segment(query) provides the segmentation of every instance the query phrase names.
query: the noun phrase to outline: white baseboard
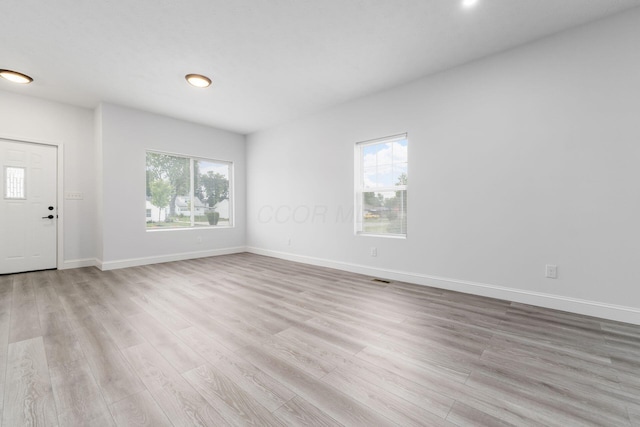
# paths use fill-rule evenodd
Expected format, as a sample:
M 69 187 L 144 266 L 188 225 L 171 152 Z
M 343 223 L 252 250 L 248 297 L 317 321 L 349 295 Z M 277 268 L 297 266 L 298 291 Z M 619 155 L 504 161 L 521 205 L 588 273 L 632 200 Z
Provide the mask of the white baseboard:
M 556 295 L 510 288 L 487 284 L 421 274 L 373 267 L 271 250 L 247 246 L 246 251 L 251 253 L 319 266 L 342 270 L 380 278 L 400 281 L 488 297 L 526 304 L 628 323 L 640 325 L 640 309 L 632 307 L 616 305 Z
M 240 246 L 241 247 L 236 247 L 201 251 L 189 252 L 165 255 L 109 261 L 95 260 L 95 266 L 104 271 L 123 268 L 176 261 L 231 254 L 246 252 L 246 247 Z
M 96 266 L 97 260 L 94 258 L 84 258 L 86 259 L 64 260 L 60 269 L 69 269 Z

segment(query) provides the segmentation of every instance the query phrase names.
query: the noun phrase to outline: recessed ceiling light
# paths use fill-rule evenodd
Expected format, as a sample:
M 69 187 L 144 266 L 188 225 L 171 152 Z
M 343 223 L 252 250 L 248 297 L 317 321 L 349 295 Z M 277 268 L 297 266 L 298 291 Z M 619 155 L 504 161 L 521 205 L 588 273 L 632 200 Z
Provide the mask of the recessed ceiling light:
M 462 5 L 466 8 L 470 8 L 474 6 L 478 3 L 478 0 L 463 0 Z
M 15 83 L 24 84 L 30 84 L 33 80 L 32 78 L 26 75 L 12 70 L 0 69 L 0 77 Z
M 211 85 L 211 80 L 207 77 L 202 75 L 196 74 L 189 74 L 185 76 L 185 78 L 189 84 L 196 87 L 203 88 L 207 87 Z

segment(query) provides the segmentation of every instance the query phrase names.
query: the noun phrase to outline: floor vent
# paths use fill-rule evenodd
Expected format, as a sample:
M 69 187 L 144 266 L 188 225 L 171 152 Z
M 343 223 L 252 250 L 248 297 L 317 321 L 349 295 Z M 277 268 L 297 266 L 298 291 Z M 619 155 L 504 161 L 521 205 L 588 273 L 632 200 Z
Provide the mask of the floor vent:
M 387 280 L 377 278 L 373 278 L 375 279 L 372 279 L 372 281 L 377 282 L 383 283 L 390 284 L 391 282 Z

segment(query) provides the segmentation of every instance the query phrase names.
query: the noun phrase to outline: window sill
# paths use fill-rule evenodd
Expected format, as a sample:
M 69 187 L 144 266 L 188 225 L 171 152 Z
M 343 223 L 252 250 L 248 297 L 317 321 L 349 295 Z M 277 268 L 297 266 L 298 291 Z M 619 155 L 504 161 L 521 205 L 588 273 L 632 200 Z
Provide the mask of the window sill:
M 201 230 L 224 229 L 232 229 L 236 227 L 232 225 L 230 226 L 211 226 L 191 227 L 187 227 L 159 228 L 161 227 L 155 228 L 148 228 L 144 231 L 153 233 L 158 232 L 164 232 L 187 231 L 197 231 Z
M 399 239 L 404 240 L 408 237 L 407 236 L 406 234 L 402 235 L 398 234 L 380 234 L 370 233 L 360 232 L 356 232 L 355 234 L 356 236 L 369 237 L 379 237 L 384 238 Z

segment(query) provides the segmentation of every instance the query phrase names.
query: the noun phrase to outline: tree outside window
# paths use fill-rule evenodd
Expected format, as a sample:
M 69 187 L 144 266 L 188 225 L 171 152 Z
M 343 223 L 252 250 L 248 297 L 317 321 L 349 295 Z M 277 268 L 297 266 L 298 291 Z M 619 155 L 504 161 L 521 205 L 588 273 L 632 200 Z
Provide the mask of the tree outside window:
M 186 157 L 154 152 L 147 152 L 146 163 L 146 208 L 152 210 L 151 221 L 147 220 L 147 229 L 188 227 L 233 226 L 233 221 L 230 188 L 232 173 L 232 163 L 213 160 Z

